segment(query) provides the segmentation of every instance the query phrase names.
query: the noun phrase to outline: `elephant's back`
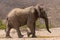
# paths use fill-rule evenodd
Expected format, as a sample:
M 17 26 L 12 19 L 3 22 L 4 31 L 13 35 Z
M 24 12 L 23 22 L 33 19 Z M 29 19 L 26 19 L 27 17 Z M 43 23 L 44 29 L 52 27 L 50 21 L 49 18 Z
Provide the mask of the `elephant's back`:
M 15 14 L 21 11 L 23 11 L 23 10 L 19 8 L 15 8 L 9 12 L 7 16 L 10 17 L 15 16 Z

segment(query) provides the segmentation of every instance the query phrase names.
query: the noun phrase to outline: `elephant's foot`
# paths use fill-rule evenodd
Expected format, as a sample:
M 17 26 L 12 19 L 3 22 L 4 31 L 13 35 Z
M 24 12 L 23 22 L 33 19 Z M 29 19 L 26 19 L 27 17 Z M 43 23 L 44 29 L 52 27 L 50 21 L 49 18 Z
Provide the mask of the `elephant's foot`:
M 32 38 L 37 38 L 37 36 L 36 35 L 32 35 Z
M 37 38 L 37 36 L 32 36 L 32 38 Z
M 11 38 L 11 36 L 6 36 L 6 38 Z
M 33 33 L 31 33 L 27 32 L 29 33 L 27 33 L 28 37 Z
M 17 37 L 22 38 L 23 38 L 24 35 L 21 35 Z

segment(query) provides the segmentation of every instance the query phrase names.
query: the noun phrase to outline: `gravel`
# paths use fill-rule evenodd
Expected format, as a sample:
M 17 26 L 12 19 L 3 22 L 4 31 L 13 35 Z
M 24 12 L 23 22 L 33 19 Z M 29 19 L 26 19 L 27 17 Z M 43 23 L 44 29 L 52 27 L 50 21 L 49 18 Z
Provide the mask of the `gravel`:
M 12 32 L 10 34 L 12 38 L 5 38 L 5 30 L 0 30 L 0 40 L 59 40 L 60 38 L 60 28 L 52 28 L 50 29 L 52 33 L 50 33 L 45 29 L 41 29 L 38 31 L 36 31 L 36 34 L 37 38 L 28 38 L 27 36 L 27 32 L 26 31 L 22 31 L 22 34 L 25 36 L 22 38 L 18 38 L 16 31 L 16 30 L 13 29 L 9 32 Z

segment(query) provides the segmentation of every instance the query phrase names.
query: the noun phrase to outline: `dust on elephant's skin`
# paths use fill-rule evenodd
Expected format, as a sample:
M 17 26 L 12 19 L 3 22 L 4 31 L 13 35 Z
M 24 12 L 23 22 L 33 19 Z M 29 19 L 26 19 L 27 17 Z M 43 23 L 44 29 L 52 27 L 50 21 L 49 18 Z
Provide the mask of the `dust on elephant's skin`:
M 31 32 L 28 31 L 27 33 L 29 38 L 30 34 L 32 34 L 32 37 L 36 37 L 35 34 L 35 23 L 36 21 L 39 17 L 44 19 L 45 21 L 46 27 L 49 32 L 51 32 L 49 30 L 48 23 L 48 19 L 46 14 L 44 10 L 42 8 L 41 9 L 39 5 L 35 5 L 37 6 L 33 6 L 26 8 L 22 9 L 18 8 L 13 9 L 12 11 L 8 13 L 7 17 L 6 21 L 7 19 L 7 22 L 6 27 L 7 25 L 6 32 L 6 37 L 10 37 L 10 32 L 11 28 L 15 28 L 17 31 L 18 37 L 21 37 L 19 38 L 23 37 L 23 36 L 20 31 L 19 28 L 20 26 L 27 25 Z

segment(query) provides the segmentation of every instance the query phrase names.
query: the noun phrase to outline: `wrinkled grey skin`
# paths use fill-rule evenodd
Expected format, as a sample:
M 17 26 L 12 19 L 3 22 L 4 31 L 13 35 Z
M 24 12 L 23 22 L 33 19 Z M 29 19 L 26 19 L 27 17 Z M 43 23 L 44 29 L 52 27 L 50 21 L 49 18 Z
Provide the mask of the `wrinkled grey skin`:
M 36 5 L 35 7 L 32 6 L 24 9 L 16 8 L 14 9 L 10 12 L 9 13 L 7 16 L 7 20 L 6 18 L 7 22 L 6 27 L 7 25 L 6 32 L 6 37 L 9 38 L 10 38 L 10 32 L 11 28 L 15 28 L 17 31 L 18 37 L 20 38 L 24 37 L 23 36 L 20 31 L 19 28 L 21 26 L 27 25 L 31 32 L 28 31 L 27 33 L 29 38 L 30 35 L 32 35 L 32 37 L 36 37 L 35 32 L 35 23 L 38 18 L 43 18 L 45 21 L 46 27 L 49 33 L 50 32 L 51 33 L 49 29 L 48 22 L 47 14 L 46 13 L 43 9 L 38 6 L 40 5 Z

